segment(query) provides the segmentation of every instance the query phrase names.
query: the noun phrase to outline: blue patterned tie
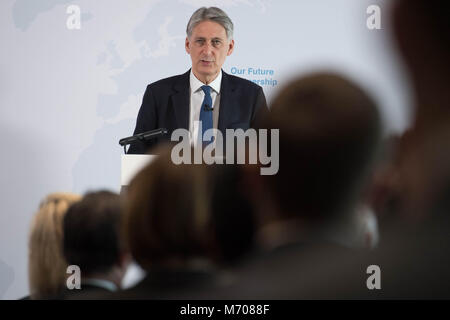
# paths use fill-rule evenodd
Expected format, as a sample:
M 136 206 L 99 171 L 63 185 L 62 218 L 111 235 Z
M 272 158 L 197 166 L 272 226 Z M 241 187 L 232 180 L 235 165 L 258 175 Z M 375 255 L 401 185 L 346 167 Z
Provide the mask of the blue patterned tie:
M 202 124 L 202 128 L 201 137 L 199 137 L 200 141 L 202 141 L 203 145 L 207 145 L 211 143 L 214 139 L 212 137 L 211 140 L 203 141 L 203 137 L 205 132 L 209 129 L 213 129 L 213 110 L 211 94 L 211 87 L 205 85 L 200 88 L 204 91 L 205 94 L 200 113 L 200 120 Z

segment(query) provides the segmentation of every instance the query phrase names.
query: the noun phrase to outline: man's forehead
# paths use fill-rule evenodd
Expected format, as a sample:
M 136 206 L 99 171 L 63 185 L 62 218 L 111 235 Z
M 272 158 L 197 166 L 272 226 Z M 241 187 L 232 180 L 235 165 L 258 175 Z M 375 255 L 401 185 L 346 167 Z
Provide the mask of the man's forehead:
M 199 35 L 194 35 L 194 38 L 197 39 L 205 40 L 210 39 L 223 39 L 223 37 L 217 36 L 207 37 Z
M 192 35 L 196 37 L 211 37 L 209 38 L 218 37 L 222 37 L 226 36 L 226 31 L 224 27 L 218 23 L 211 21 L 207 20 L 201 22 L 193 28 Z

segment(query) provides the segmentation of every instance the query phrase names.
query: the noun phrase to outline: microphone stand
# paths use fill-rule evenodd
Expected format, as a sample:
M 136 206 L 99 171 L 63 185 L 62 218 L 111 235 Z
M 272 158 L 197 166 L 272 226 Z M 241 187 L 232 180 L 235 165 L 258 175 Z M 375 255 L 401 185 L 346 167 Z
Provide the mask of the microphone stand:
M 152 130 L 128 137 L 119 140 L 119 144 L 124 147 L 124 153 L 127 154 L 126 146 L 136 141 L 147 141 L 155 138 L 161 136 L 168 134 L 168 130 L 164 128 L 160 128 L 158 129 Z

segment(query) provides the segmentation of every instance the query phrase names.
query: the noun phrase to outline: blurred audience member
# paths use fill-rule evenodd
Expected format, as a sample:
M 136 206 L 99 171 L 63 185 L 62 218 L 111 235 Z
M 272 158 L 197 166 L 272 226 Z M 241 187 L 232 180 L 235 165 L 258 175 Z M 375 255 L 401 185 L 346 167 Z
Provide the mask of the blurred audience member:
M 373 101 L 356 85 L 338 75 L 319 73 L 296 79 L 285 87 L 273 101 L 270 114 L 262 125 L 269 129 L 279 129 L 279 153 L 280 165 L 278 173 L 272 176 L 261 176 L 258 166 L 246 166 L 243 174 L 244 188 L 255 210 L 255 217 L 258 224 L 256 239 L 259 249 L 237 268 L 235 281 L 226 288 L 204 293 L 203 298 L 213 297 L 217 298 L 274 299 L 306 297 L 302 294 L 302 283 L 308 281 L 309 273 L 315 270 L 315 265 L 311 263 L 321 252 L 325 252 L 326 262 L 330 267 L 334 263 L 333 258 L 341 254 L 352 256 L 354 251 L 339 244 L 351 239 L 352 233 L 343 238 L 343 232 L 350 231 L 354 224 L 355 212 L 361 211 L 360 201 L 369 179 L 380 139 L 381 128 L 378 110 Z M 323 283 L 318 283 L 312 297 L 323 289 Z
M 130 183 L 127 191 L 124 226 L 125 234 L 131 252 L 134 259 L 147 273 L 146 277 L 134 287 L 113 296 L 114 299 L 167 299 L 184 297 L 217 281 L 215 263 L 220 257 L 214 236 L 210 211 L 212 190 L 212 176 L 208 176 L 205 165 L 175 165 L 171 159 L 171 149 L 167 146 L 161 146 L 158 151 L 159 157 L 142 170 Z
M 297 269 L 301 289 L 294 294 L 293 288 L 281 291 L 284 297 L 312 298 L 369 299 L 379 298 L 388 299 L 435 299 L 450 298 L 449 276 L 450 260 L 448 253 L 450 249 L 450 150 L 450 92 L 448 88 L 450 21 L 447 17 L 450 6 L 447 1 L 398 0 L 393 11 L 395 36 L 412 78 L 416 101 L 416 111 L 413 125 L 394 145 L 392 162 L 386 164 L 384 170 L 379 171 L 378 184 L 384 195 L 377 198 L 385 217 L 381 220 L 380 245 L 374 252 L 349 255 L 344 253 L 334 254 L 329 251 L 317 251 L 311 255 L 307 265 Z
M 450 131 L 450 92 L 449 88 L 450 52 L 450 20 L 448 16 L 450 9 L 450 3 L 444 0 L 430 1 L 413 0 L 409 1 L 399 0 L 396 4 L 393 14 L 394 33 L 398 46 L 410 73 L 415 95 L 415 115 L 413 124 L 409 131 L 401 137 L 395 161 L 399 175 L 399 187 L 401 191 L 399 212 L 405 221 L 416 223 L 421 221 L 430 215 L 430 209 L 439 198 L 449 182 L 450 166 L 450 151 L 448 139 Z
M 243 165 L 218 165 L 209 167 L 208 174 L 212 176 L 213 180 L 211 204 L 211 209 L 212 229 L 221 253 L 219 263 L 224 267 L 229 267 L 237 263 L 254 248 L 254 239 L 257 228 L 254 208 L 247 196 L 246 186 L 242 177 Z
M 380 147 L 379 157 L 372 176 L 370 186 L 369 186 L 365 196 L 365 200 L 375 211 L 380 224 L 388 224 L 399 210 L 399 198 L 401 191 L 399 187 L 399 176 L 397 166 L 395 162 L 399 138 L 398 136 L 389 136 L 383 140 L 381 149 Z
M 106 191 L 99 191 L 86 194 L 82 200 L 70 207 L 64 219 L 64 254 L 69 265 L 77 265 L 81 271 L 81 289 L 65 290 L 66 298 L 73 299 L 87 298 L 91 293 L 115 291 L 119 289 L 130 259 L 129 255 L 120 236 L 120 230 L 122 215 L 119 195 Z
M 267 242 L 271 238 L 299 237 L 308 242 L 308 236 L 322 238 L 334 237 L 334 232 L 346 227 L 360 207 L 359 203 L 371 172 L 380 137 L 380 123 L 378 111 L 373 101 L 359 88 L 351 82 L 337 75 L 323 73 L 311 75 L 295 80 L 282 90 L 273 102 L 270 115 L 266 120 L 265 126 L 270 129 L 279 129 L 280 135 L 280 168 L 278 174 L 271 176 L 260 176 L 256 170 L 251 177 L 256 181 L 250 190 L 257 190 L 254 197 L 262 215 L 262 229 L 267 231 L 263 237 Z
M 66 212 L 70 205 L 80 200 L 81 197 L 75 194 L 65 193 L 54 193 L 47 196 L 40 205 L 39 210 L 33 218 L 29 239 L 29 253 L 28 266 L 30 297 L 32 299 L 45 299 L 52 298 L 58 295 L 65 287 L 67 263 L 63 255 L 63 219 Z

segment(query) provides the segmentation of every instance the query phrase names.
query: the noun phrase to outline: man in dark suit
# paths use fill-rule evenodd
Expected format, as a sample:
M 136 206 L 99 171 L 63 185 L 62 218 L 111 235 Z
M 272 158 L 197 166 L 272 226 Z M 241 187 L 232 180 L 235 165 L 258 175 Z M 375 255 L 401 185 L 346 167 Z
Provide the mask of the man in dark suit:
M 163 79 L 149 85 L 144 95 L 143 102 L 138 115 L 134 135 L 158 128 L 165 128 L 169 131 L 166 136 L 148 141 L 137 141 L 130 146 L 129 152 L 134 154 L 145 153 L 156 144 L 163 140 L 170 140 L 170 136 L 175 129 L 183 128 L 189 131 L 191 143 L 196 144 L 208 129 L 217 129 L 225 135 L 225 129 L 247 129 L 255 126 L 262 113 L 267 111 L 266 100 L 262 88 L 250 81 L 230 75 L 222 71 L 222 66 L 227 56 L 231 55 L 234 49 L 233 30 L 233 24 L 229 17 L 221 9 L 214 7 L 207 8 L 203 7 L 193 13 L 187 27 L 187 37 L 185 43 L 186 52 L 191 56 L 192 68 L 184 74 Z

